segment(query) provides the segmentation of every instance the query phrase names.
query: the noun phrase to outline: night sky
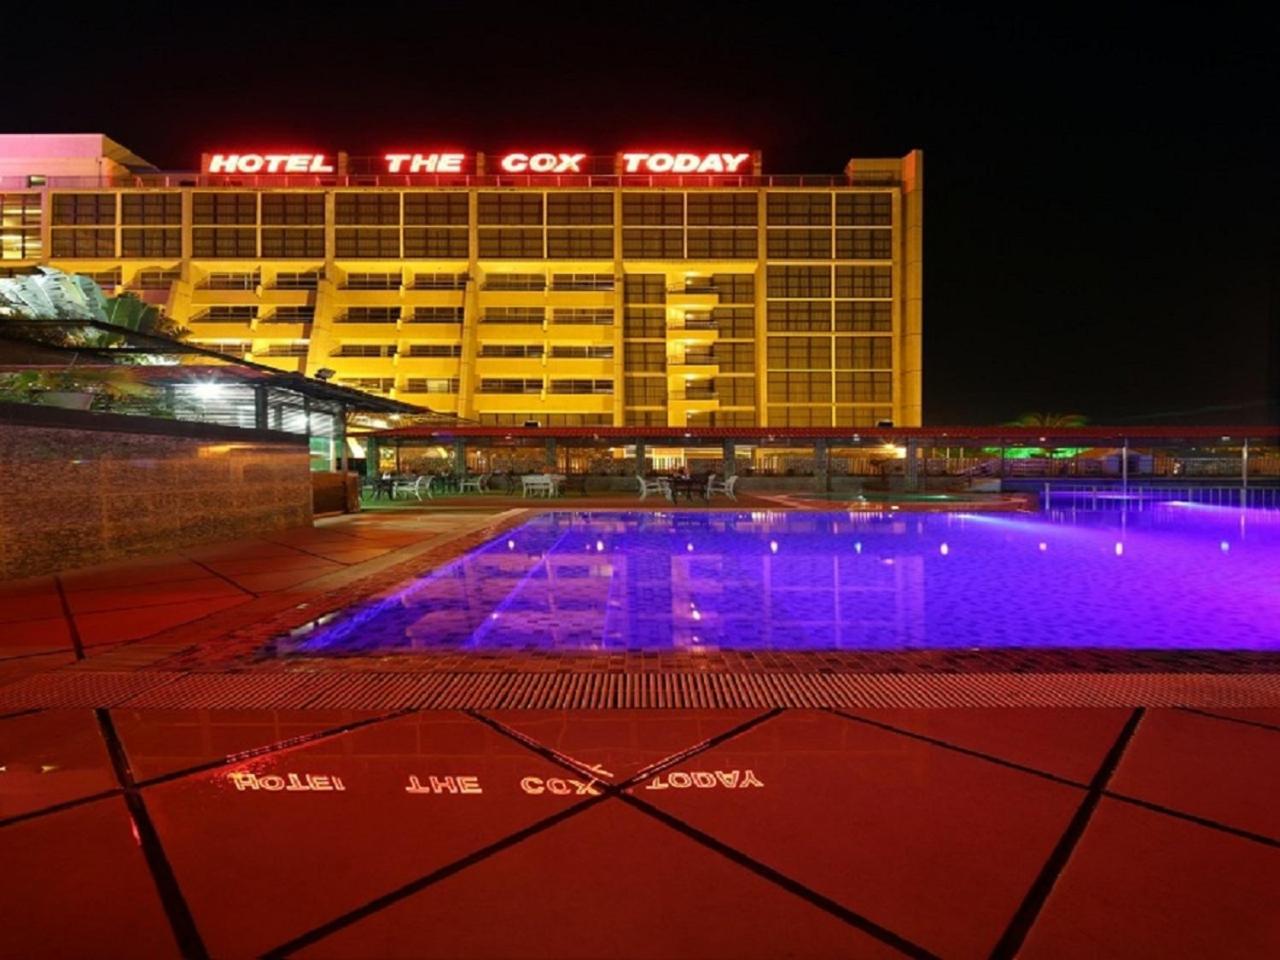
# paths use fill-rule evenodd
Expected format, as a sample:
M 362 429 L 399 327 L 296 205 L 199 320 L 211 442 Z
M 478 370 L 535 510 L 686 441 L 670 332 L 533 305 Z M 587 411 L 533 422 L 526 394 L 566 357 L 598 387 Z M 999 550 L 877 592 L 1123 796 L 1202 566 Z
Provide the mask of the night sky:
M 1279 226 L 1280 70 L 1273 29 L 1223 8 L 1124 14 L 1102 6 L 1070 5 L 1051 17 L 1034 4 L 1000 11 L 899 2 L 857 5 L 753 4 L 543 4 L 376 4 L 279 6 L 279 13 L 141 5 L 6 47 L 9 93 L 0 109 L 0 129 L 11 132 L 103 131 L 162 168 L 192 169 L 202 151 L 222 147 L 303 147 L 360 154 L 411 144 L 485 150 L 541 145 L 608 154 L 623 147 L 750 146 L 763 149 L 766 173 L 839 173 L 850 156 L 890 156 L 920 146 L 926 153 L 925 406 L 928 424 L 1001 422 L 1028 411 L 1079 412 L 1098 422 L 1269 422 L 1277 419 L 1280 372 Z

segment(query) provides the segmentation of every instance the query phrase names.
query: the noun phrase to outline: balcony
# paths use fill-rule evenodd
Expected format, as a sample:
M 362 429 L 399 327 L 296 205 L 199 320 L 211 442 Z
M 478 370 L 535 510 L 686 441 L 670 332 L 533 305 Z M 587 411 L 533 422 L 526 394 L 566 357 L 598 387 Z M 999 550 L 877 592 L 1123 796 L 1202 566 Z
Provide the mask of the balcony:
M 708 285 L 704 287 L 700 286 L 694 287 L 687 286 L 669 287 L 667 293 L 667 305 L 682 308 L 697 308 L 710 309 L 720 305 L 720 297 L 715 288 Z

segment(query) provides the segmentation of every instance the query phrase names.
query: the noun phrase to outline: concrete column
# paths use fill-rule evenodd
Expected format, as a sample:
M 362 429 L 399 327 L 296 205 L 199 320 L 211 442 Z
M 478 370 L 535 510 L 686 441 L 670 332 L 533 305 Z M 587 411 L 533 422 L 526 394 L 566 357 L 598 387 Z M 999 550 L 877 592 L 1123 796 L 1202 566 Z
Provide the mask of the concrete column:
M 548 468 L 554 470 L 557 466 L 557 444 L 555 438 L 548 438 L 545 442 L 545 462 Z
M 465 476 L 467 468 L 466 465 L 466 442 L 462 439 L 455 439 L 453 444 L 454 452 L 454 475 L 460 477 Z
M 826 493 L 829 489 L 828 458 L 827 442 L 822 439 L 814 441 L 814 486 L 815 492 Z
M 379 448 L 378 440 L 371 435 L 366 442 L 366 478 L 370 480 L 376 480 L 380 473 Z
M 735 444 L 733 440 L 726 440 L 723 443 L 722 466 L 723 476 L 727 479 L 734 476 L 736 468 L 735 459 Z
M 908 491 L 916 491 L 919 487 L 918 441 L 914 439 L 908 439 L 906 443 L 905 482 L 904 488 Z
M 643 441 L 639 441 L 635 444 L 636 458 L 636 475 L 643 476 L 645 472 L 646 445 Z

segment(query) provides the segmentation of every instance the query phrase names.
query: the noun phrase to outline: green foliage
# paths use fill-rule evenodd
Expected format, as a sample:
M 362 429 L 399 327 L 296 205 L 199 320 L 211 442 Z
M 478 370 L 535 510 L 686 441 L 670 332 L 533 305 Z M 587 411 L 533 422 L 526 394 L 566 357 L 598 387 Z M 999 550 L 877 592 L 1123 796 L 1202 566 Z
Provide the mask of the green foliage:
M 1078 427 L 1087 425 L 1089 417 L 1076 413 L 1069 413 L 1029 412 L 1023 414 L 1016 419 L 1006 424 L 1012 426 L 1036 427 L 1045 428 Z

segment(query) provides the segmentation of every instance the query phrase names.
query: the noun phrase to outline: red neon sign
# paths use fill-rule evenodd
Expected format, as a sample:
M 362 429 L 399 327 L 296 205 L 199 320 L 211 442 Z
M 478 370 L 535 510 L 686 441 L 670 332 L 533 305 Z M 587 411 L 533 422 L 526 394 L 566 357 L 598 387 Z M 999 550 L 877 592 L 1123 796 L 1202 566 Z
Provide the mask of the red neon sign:
M 458 153 L 389 153 L 384 156 L 388 172 L 393 174 L 398 173 L 462 173 L 466 154 Z
M 516 152 L 503 155 L 499 161 L 499 165 L 504 172 L 513 173 L 581 173 L 581 162 L 586 159 L 586 154 L 580 153 L 547 152 L 530 154 Z
M 281 174 L 334 173 L 334 168 L 324 154 L 300 153 L 261 154 L 255 153 L 216 153 L 208 156 L 205 167 L 205 173 L 252 174 Z
M 676 153 L 662 152 L 649 153 L 633 152 L 620 153 L 624 173 L 678 174 L 689 173 L 708 174 L 737 173 L 750 158 L 750 153 L 710 153 L 704 154 L 680 152 Z

